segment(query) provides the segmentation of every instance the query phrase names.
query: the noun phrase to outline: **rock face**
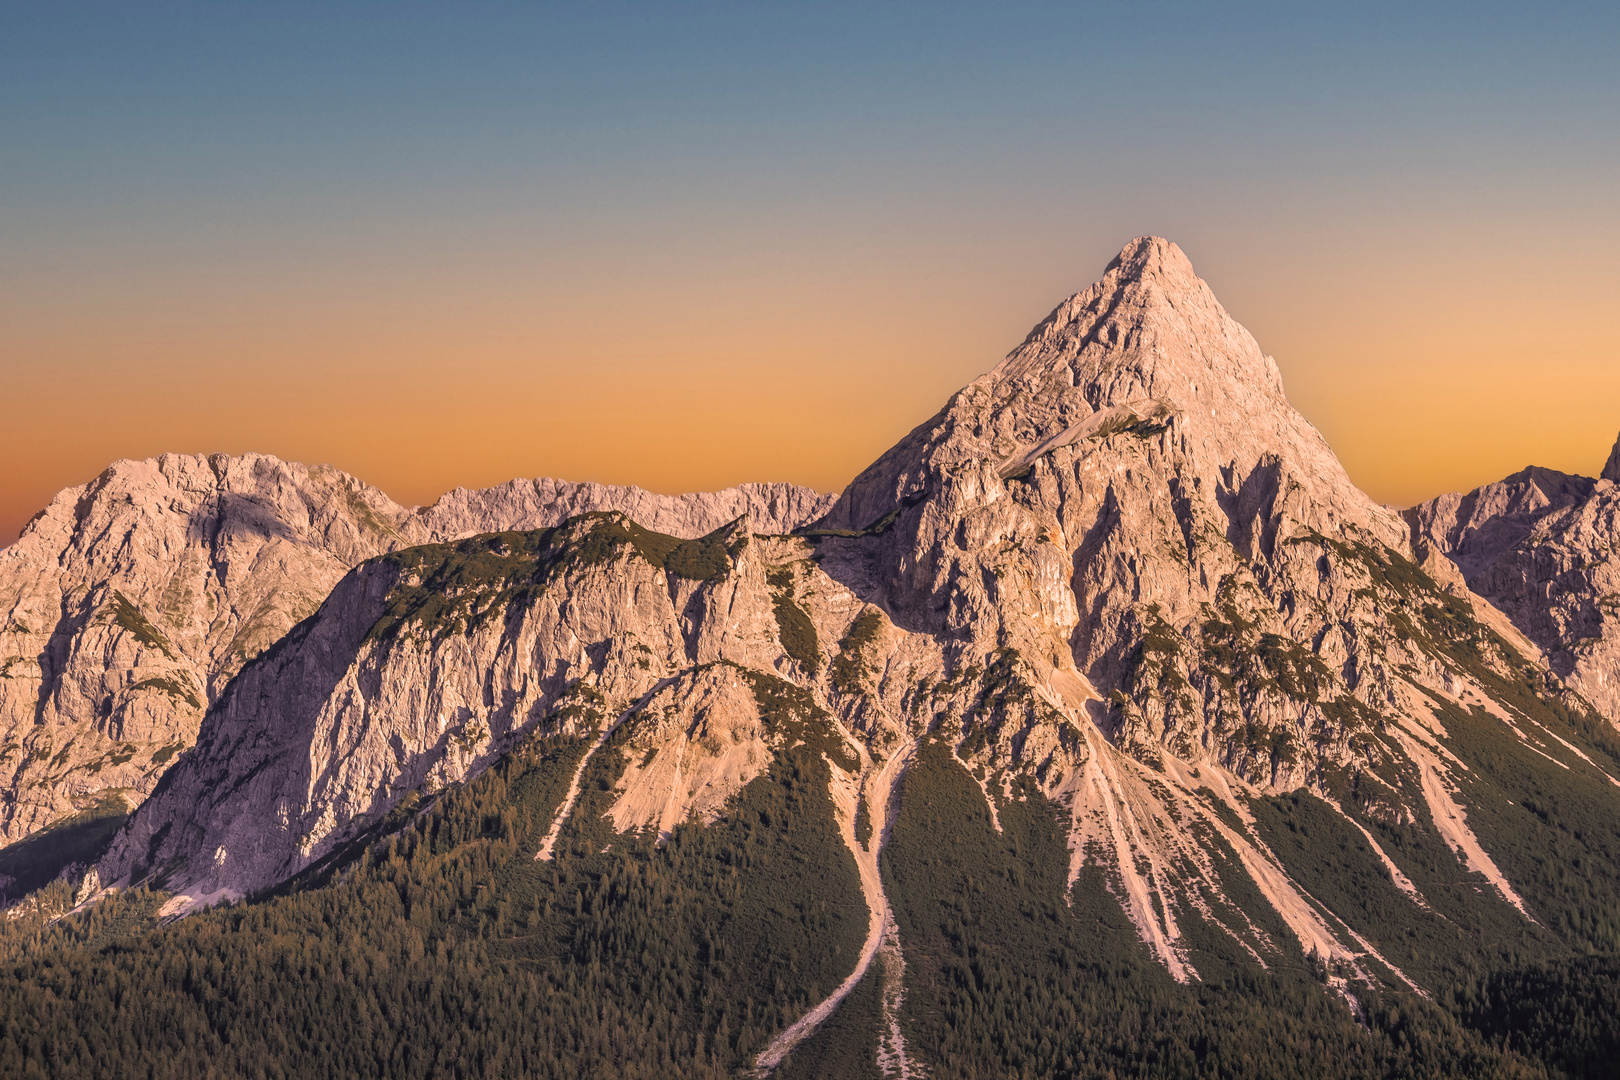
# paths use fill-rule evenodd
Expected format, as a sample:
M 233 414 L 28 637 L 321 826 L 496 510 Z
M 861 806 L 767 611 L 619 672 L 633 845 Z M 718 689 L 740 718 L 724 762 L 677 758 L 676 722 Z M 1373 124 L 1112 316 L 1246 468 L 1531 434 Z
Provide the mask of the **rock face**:
M 344 574 L 359 562 L 397 548 L 477 533 L 553 526 L 581 511 L 633 507 L 671 534 L 696 537 L 748 512 L 767 530 L 784 532 L 826 511 L 833 498 L 784 484 L 749 485 L 721 492 L 670 497 L 626 487 L 519 480 L 484 492 L 458 490 L 419 512 L 397 505 L 381 492 L 333 468 L 311 468 L 256 454 L 240 457 L 166 455 L 155 460 L 118 462 L 90 484 L 62 491 L 0 556 L 0 837 L 11 841 L 96 803 L 139 804 L 178 753 L 191 745 L 203 714 L 241 667 L 314 611 Z
M 645 528 L 683 538 L 699 537 L 746 514 L 760 531 L 786 533 L 827 513 L 837 498 L 787 483 L 749 483 L 721 491 L 668 496 L 633 487 L 618 487 L 592 483 L 573 483 L 546 478 L 514 481 L 483 490 L 455 489 L 416 513 L 416 521 L 435 539 L 452 539 L 498 530 L 530 530 L 555 526 L 570 517 L 587 512 L 621 511 Z
M 1453 801 L 1459 760 L 1435 753 L 1433 702 L 1489 693 L 1483 685 L 1518 669 L 1514 647 L 1479 622 L 1481 611 L 1458 581 L 1448 590 L 1420 567 L 1403 520 L 1355 489 L 1319 434 L 1286 401 L 1276 366 L 1221 307 L 1174 244 L 1148 237 L 1129 244 L 1096 285 L 1066 301 L 1011 354 L 857 478 L 821 524 L 820 569 L 887 611 L 898 628 L 938 641 L 952 682 L 974 684 L 968 695 L 931 701 L 938 722 L 957 731 L 956 753 L 994 792 L 995 777 L 1031 774 L 1071 821 L 1071 880 L 1091 861 L 1118 875 L 1118 899 L 1164 964 L 1179 978 L 1195 977 L 1177 926 L 1225 889 L 1197 830 L 1220 834 L 1306 949 L 1354 966 L 1376 955 L 1337 936 L 1254 836 L 1228 828 L 1216 803 L 1241 816 L 1244 791 L 1348 791 L 1397 815 L 1456 824 L 1465 820 Z M 1463 823 L 1447 840 L 1510 906 L 1520 897 Z
M 1596 487 L 1594 480 L 1533 466 L 1468 493 L 1447 493 L 1408 510 L 1405 515 L 1413 530 L 1413 543 L 1430 547 L 1454 562 L 1466 579 L 1475 579 L 1505 554 L 1525 542 L 1542 518 L 1585 502 Z
M 244 668 L 208 713 L 195 744 L 126 826 L 96 871 L 111 886 L 151 882 L 176 892 L 174 911 L 268 886 L 330 857 L 414 799 L 475 774 L 532 731 L 592 739 L 538 858 L 549 858 L 593 755 L 617 755 L 614 827 L 665 832 L 689 816 L 712 818 L 780 746 L 805 742 L 826 756 L 839 823 L 861 872 L 874 927 L 851 982 L 880 950 L 897 986 L 903 964 L 878 864 L 898 781 L 922 741 L 943 742 L 983 793 L 990 816 L 1037 791 L 1067 823 L 1069 882 L 1096 866 L 1153 955 L 1179 980 L 1201 977 L 1185 928 L 1199 922 L 1259 958 L 1293 946 L 1256 928 L 1234 897 L 1258 897 L 1331 978 L 1409 978 L 1267 842 L 1254 811 L 1267 794 L 1314 791 L 1416 913 L 1455 899 L 1422 891 L 1464 875 L 1513 927 L 1536 917 L 1492 849 L 1517 833 L 1476 834 L 1469 806 L 1519 804 L 1491 784 L 1459 731 L 1486 731 L 1496 754 L 1546 760 L 1607 794 L 1613 782 L 1539 696 L 1542 676 L 1443 558 L 1410 541 L 1407 523 L 1354 488 L 1318 433 L 1287 403 L 1275 365 L 1223 310 L 1174 245 L 1151 236 L 1129 244 L 1096 285 L 1063 303 L 1021 346 L 857 478 L 818 523 L 791 536 L 751 515 L 688 541 L 645 528 L 625 513 L 581 514 L 558 526 L 392 550 L 350 570 L 317 613 Z M 1539 476 L 1531 484 L 1431 516 L 1437 534 L 1509 537 L 1590 503 L 1615 486 Z M 526 525 L 546 526 L 544 488 L 519 485 L 401 518 L 361 493 L 383 536 L 426 526 L 460 532 L 490 505 Z M 1419 829 L 1453 865 L 1442 874 L 1375 839 L 1383 827 Z M 809 497 L 762 489 L 736 497 L 790 516 L 817 504 Z
M 0 829 L 12 840 L 101 799 L 122 797 L 135 806 L 195 735 L 204 711 L 240 667 L 317 608 L 335 582 L 355 563 L 405 542 L 399 529 L 407 514 L 379 492 L 335 470 L 311 469 L 256 455 L 237 458 L 167 455 L 156 460 L 118 462 L 89 485 L 63 491 L 0 557 L 0 730 L 6 775 L 0 801 Z
M 1470 588 L 1503 612 L 1543 653 L 1554 672 L 1614 723 L 1620 724 L 1620 520 L 1620 445 L 1618 441 L 1598 480 L 1532 467 L 1466 494 L 1446 494 L 1407 511 L 1416 545 L 1430 547 L 1455 563 Z

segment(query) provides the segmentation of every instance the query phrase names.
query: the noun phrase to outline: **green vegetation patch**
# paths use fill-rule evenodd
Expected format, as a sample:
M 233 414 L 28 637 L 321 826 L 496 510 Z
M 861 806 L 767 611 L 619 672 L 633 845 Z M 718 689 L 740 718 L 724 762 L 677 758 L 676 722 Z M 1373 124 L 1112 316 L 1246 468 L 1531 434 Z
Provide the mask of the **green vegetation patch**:
M 1475 661 L 1483 659 L 1482 647 L 1493 634 L 1478 623 L 1468 602 L 1445 592 L 1426 572 L 1399 552 L 1387 546 L 1335 540 L 1313 531 L 1284 541 L 1286 545 L 1310 543 L 1320 547 L 1332 557 L 1366 575 L 1369 583 L 1356 594 L 1380 601 L 1398 637 L 1435 654 L 1464 655 Z
M 40 672 L 39 663 L 36 659 L 18 656 L 0 658 L 0 678 L 40 678 Z
M 1463 1002 L 1464 1015 L 1497 1047 L 1544 1060 L 1551 1070 L 1573 1080 L 1607 1080 L 1614 1076 L 1620 1052 L 1620 956 L 1608 955 L 1574 959 L 1560 964 L 1533 964 L 1495 974 Z
M 471 631 L 507 611 L 511 603 L 527 601 L 563 573 L 579 568 L 608 565 L 633 552 L 651 564 L 674 575 L 703 581 L 725 574 L 747 541 L 746 536 L 728 546 L 720 530 L 697 540 L 682 540 L 645 529 L 617 513 L 590 513 L 577 516 L 554 529 L 486 534 L 451 543 L 417 546 L 383 556 L 383 560 L 399 568 L 402 578 L 389 595 L 385 611 L 370 632 L 370 639 L 390 639 L 409 627 L 418 627 L 433 638 Z
M 1142 418 L 1125 414 L 1108 420 L 1094 432 L 1091 438 L 1102 439 L 1115 435 L 1125 435 L 1145 440 L 1161 434 L 1169 428 L 1172 419 L 1167 415 L 1158 415 Z
M 1578 758 L 1565 769 L 1529 748 L 1501 721 L 1478 708 L 1466 711 L 1441 697 L 1433 702 L 1447 733 L 1446 744 L 1469 768 L 1455 772 L 1470 829 L 1525 901 L 1531 916 L 1577 951 L 1620 952 L 1620 798 L 1608 780 Z M 1560 724 L 1545 708 L 1537 718 L 1572 742 L 1580 742 L 1580 734 Z M 1536 728 L 1520 721 L 1530 735 Z
M 1222 960 L 1194 951 L 1201 981 L 1181 986 L 1152 960 L 1095 866 L 1087 866 L 1069 890 L 1065 838 L 1052 806 L 1030 787 L 999 807 L 1000 834 L 992 827 L 981 791 L 942 742 L 925 743 L 903 781 L 899 816 L 882 859 L 886 887 L 895 911 L 907 964 L 902 1026 L 910 1050 L 939 1078 L 997 1077 L 1290 1078 L 1525 1077 L 1542 1075 L 1538 1066 L 1493 1048 L 1438 1007 L 1416 996 L 1356 987 L 1364 1024 L 1316 979 L 1296 952 L 1268 959 L 1268 970 L 1241 960 L 1242 952 L 1223 932 L 1183 907 L 1176 918 L 1194 949 L 1221 950 Z M 1232 898 L 1262 920 L 1287 951 L 1298 947 L 1268 916 L 1264 899 L 1238 891 Z
M 799 663 L 808 676 L 814 677 L 819 670 L 821 661 L 819 638 L 815 627 L 807 612 L 794 599 L 794 572 L 791 566 L 771 567 L 767 572 L 767 582 L 771 592 L 774 615 L 778 626 L 780 640 L 787 655 Z
M 128 632 L 142 645 L 158 649 L 173 659 L 178 659 L 171 643 L 140 611 L 136 605 L 120 591 L 113 590 L 112 619 L 114 624 Z
M 51 824 L 45 829 L 0 849 L 0 874 L 10 881 L 0 881 L 0 902 L 12 901 L 46 885 L 66 868 L 75 864 L 89 864 L 100 858 L 128 816 L 129 808 L 121 794 L 112 791 L 103 795 L 98 804 Z
M 1500 962 L 1505 951 L 1535 947 L 1537 934 L 1497 896 L 1481 875 L 1469 875 L 1436 834 L 1430 821 L 1382 826 L 1380 844 L 1393 857 L 1422 892 L 1426 906 L 1420 906 L 1400 890 L 1365 837 L 1329 805 L 1305 790 L 1286 795 L 1249 801 L 1258 834 L 1296 882 L 1421 985 L 1436 988 L 1453 986 L 1476 978 Z
M 90 775 L 98 775 L 103 768 L 109 765 L 114 766 L 124 765 L 138 753 L 138 747 L 127 744 L 81 767 Z
M 368 639 L 388 640 L 414 625 L 437 639 L 440 635 L 467 632 L 502 611 L 515 599 L 540 588 L 568 552 L 556 529 L 531 532 L 505 532 L 478 536 L 455 542 L 407 548 L 382 558 L 400 570 L 402 580 L 391 591 L 383 613 L 369 633 Z
M 882 1019 L 883 963 L 881 957 L 874 960 L 866 974 L 825 1023 L 790 1055 L 773 1075 L 776 1080 L 885 1080 L 876 1063 Z
M 769 731 L 779 734 L 788 745 L 804 745 L 817 755 L 824 755 L 845 771 L 852 772 L 859 768 L 859 759 L 838 730 L 834 718 L 818 705 L 810 691 L 768 673 L 739 667 L 738 671 L 748 682 L 758 704 L 761 717 Z
M 154 690 L 165 694 L 177 702 L 187 704 L 196 709 L 203 709 L 203 704 L 191 685 L 178 679 L 161 676 L 140 680 L 130 687 L 130 691 Z
M 594 686 L 582 680 L 577 679 L 570 683 L 558 697 L 551 711 L 545 719 L 545 730 L 557 731 L 566 726 L 572 726 L 581 733 L 593 731 L 608 718 L 611 707 L 605 695 Z
M 691 580 L 707 580 L 724 575 L 749 541 L 745 534 L 728 545 L 724 537 L 729 525 L 698 539 L 684 540 L 645 529 L 622 515 L 602 513 L 584 515 L 571 521 L 592 520 L 589 535 L 579 549 L 577 560 L 586 565 L 606 563 L 618 558 L 624 546 L 630 547 L 649 563 L 673 575 Z
M 972 722 L 962 751 L 972 757 L 1000 736 L 1010 720 L 1017 731 L 1033 723 L 1044 721 L 1059 727 L 1070 739 L 1071 748 L 1080 737 L 1079 732 L 1036 694 L 1031 669 L 1017 649 L 1006 647 L 993 653 L 982 671 L 971 669 L 978 682 L 978 691 L 971 709 Z
M 733 552 L 718 532 L 698 539 L 682 541 L 670 551 L 663 564 L 668 573 L 691 580 L 710 580 L 724 575 L 730 570 L 733 559 Z M 734 546 L 739 550 L 748 542 L 745 538 Z
M 1162 617 L 1160 606 L 1155 603 L 1145 607 L 1140 639 L 1127 657 L 1120 685 L 1111 703 L 1122 712 L 1128 702 L 1144 708 L 1153 707 L 1162 713 L 1168 735 L 1179 729 L 1178 718 L 1192 718 L 1197 709 L 1190 684 L 1181 667 L 1188 662 L 1188 646 L 1181 634 Z M 1178 753 L 1187 754 L 1193 749 L 1182 738 L 1173 747 Z
M 873 835 L 873 820 L 869 800 L 864 791 L 858 799 L 854 823 L 854 832 L 857 840 L 865 849 L 870 850 L 870 841 Z
M 839 644 L 839 651 L 831 665 L 831 679 L 836 690 L 848 694 L 857 694 L 865 691 L 868 672 L 866 650 L 877 641 L 885 619 L 876 608 L 868 607 L 857 616 Z
M 1331 670 L 1319 656 L 1298 642 L 1277 634 L 1259 632 L 1257 623 L 1242 616 L 1236 601 L 1239 585 L 1234 575 L 1228 575 L 1217 590 L 1216 609 L 1210 612 L 1200 630 L 1206 671 L 1225 688 L 1240 690 L 1249 701 L 1263 691 L 1272 690 L 1299 701 L 1321 704 L 1337 684 Z

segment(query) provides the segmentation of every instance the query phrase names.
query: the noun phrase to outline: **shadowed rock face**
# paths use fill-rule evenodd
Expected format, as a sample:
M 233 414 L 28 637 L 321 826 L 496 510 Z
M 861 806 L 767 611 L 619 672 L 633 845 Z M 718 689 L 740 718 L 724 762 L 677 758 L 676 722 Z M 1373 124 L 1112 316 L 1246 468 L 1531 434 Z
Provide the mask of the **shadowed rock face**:
M 685 537 L 702 535 L 747 512 L 767 530 L 784 532 L 825 512 L 833 498 L 785 484 L 748 485 L 715 493 L 663 496 L 632 488 L 544 480 L 516 481 L 485 491 L 457 490 L 418 512 L 398 505 L 376 489 L 331 467 L 312 468 L 260 455 L 171 456 L 116 463 L 90 484 L 62 491 L 0 556 L 0 840 L 13 840 L 105 798 L 136 805 L 195 737 L 202 715 L 244 664 L 313 612 L 348 570 L 365 559 L 402 547 L 485 532 L 551 527 L 582 511 L 632 508 L 666 532 Z
M 314 615 L 242 670 L 205 718 L 197 743 L 134 816 L 97 869 L 103 883 L 161 882 L 194 904 L 248 892 L 300 871 L 376 824 L 403 799 L 476 774 L 529 731 L 596 736 L 590 753 L 621 756 L 613 826 L 663 831 L 692 814 L 708 818 L 781 746 L 805 743 L 827 758 L 843 839 L 872 872 L 874 918 L 885 909 L 875 863 L 884 832 L 860 839 L 857 808 L 882 811 L 919 738 L 943 737 L 995 812 L 1022 791 L 1045 795 L 1067 826 L 1070 882 L 1095 863 L 1153 954 L 1180 980 L 1199 977 L 1180 926 L 1204 918 L 1259 957 L 1277 943 L 1215 913 L 1240 874 L 1308 952 L 1348 972 L 1385 959 L 1331 918 L 1252 828 L 1249 797 L 1303 786 L 1357 803 L 1350 821 L 1389 868 L 1362 818 L 1430 828 L 1513 920 L 1528 909 L 1457 801 L 1478 775 L 1447 745 L 1442 710 L 1529 744 L 1533 687 L 1509 710 L 1492 696 L 1529 668 L 1445 560 L 1412 548 L 1407 523 L 1354 488 L 1317 431 L 1286 403 L 1275 365 L 1224 311 L 1175 245 L 1150 236 L 1130 243 L 1097 284 L 1066 301 L 1010 355 L 872 465 L 802 537 L 749 516 L 685 544 L 618 513 L 577 516 L 556 528 L 389 551 L 352 570 Z M 439 513 L 459 529 L 490 504 L 516 516 L 549 497 L 521 484 L 402 518 L 371 511 L 402 536 Z M 1542 476 L 1540 486 L 1501 498 L 1524 514 L 1581 496 L 1579 484 Z M 1524 751 L 1597 776 L 1602 770 L 1572 744 L 1550 735 Z M 782 514 L 818 505 L 807 496 L 755 494 Z M 1426 901 L 1395 868 L 1390 879 L 1418 906 Z M 1459 504 L 1440 531 L 1473 529 Z
M 1595 485 L 1592 479 L 1532 466 L 1499 481 L 1468 492 L 1442 495 L 1405 511 L 1416 542 L 1430 544 L 1454 562 L 1467 580 L 1476 578 L 1504 554 L 1528 538 L 1539 521 L 1553 513 L 1581 503 L 1591 495 Z
M 1620 550 L 1620 445 L 1618 441 L 1598 480 L 1533 467 L 1465 494 L 1446 494 L 1407 511 L 1416 544 L 1430 546 L 1456 564 L 1471 589 L 1500 609 L 1544 654 L 1554 671 L 1613 722 L 1620 723 Z

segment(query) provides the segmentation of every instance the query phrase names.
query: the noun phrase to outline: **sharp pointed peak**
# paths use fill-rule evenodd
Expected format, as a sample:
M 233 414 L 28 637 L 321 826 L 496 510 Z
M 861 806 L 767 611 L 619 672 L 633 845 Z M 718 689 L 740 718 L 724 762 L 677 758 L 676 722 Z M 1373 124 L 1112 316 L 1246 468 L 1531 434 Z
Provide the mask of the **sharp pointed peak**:
M 1099 317 L 1106 317 L 1124 300 L 1126 312 L 1137 314 L 1169 304 L 1185 312 L 1198 308 L 1218 319 L 1225 316 L 1211 290 L 1197 275 L 1185 253 L 1174 242 L 1156 235 L 1145 235 L 1129 241 L 1107 265 L 1101 278 L 1085 289 L 1070 296 L 1031 330 L 1019 349 L 1062 335 L 1083 323 L 1083 332 L 1089 331 Z M 1016 349 L 996 371 L 1000 371 L 1019 354 Z
M 1620 437 L 1616 442 L 1601 474 L 1601 478 L 1620 484 Z
M 1105 277 L 1111 275 L 1121 282 L 1138 281 L 1150 277 L 1180 279 L 1190 278 L 1197 280 L 1191 262 L 1179 246 L 1167 239 L 1153 235 L 1145 235 L 1128 242 L 1105 269 Z

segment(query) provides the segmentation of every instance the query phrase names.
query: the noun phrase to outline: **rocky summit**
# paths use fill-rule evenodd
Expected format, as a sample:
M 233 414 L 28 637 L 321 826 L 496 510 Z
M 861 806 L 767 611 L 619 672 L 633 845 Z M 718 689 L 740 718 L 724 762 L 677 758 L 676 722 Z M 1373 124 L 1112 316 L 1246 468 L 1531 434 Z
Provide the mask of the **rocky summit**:
M 1573 1076 L 1604 1060 L 1601 1037 L 1530 1041 L 1527 1030 L 1597 1031 L 1620 947 L 1620 753 L 1610 629 L 1617 452 L 1597 481 L 1537 470 L 1398 515 L 1356 489 L 1322 437 L 1287 401 L 1279 371 L 1168 240 L 1145 236 L 831 500 L 783 485 L 678 499 L 527 480 L 409 512 L 345 475 L 256 458 L 121 463 L 90 488 L 64 494 L 0 561 L 11 609 L 14 836 L 116 787 L 140 806 L 62 879 L 30 896 L 28 963 L 118 974 L 97 984 L 144 988 L 138 1015 L 104 1039 L 142 1061 L 246 1068 L 284 1052 L 250 1031 L 322 1008 L 364 1018 L 342 1044 L 300 1044 L 303 1059 L 344 1074 L 706 1076 Z M 20 967 L 0 1001 L 41 1047 L 79 1014 L 42 1006 L 54 975 Z M 323 1004 L 281 988 L 291 970 L 316 971 Z

